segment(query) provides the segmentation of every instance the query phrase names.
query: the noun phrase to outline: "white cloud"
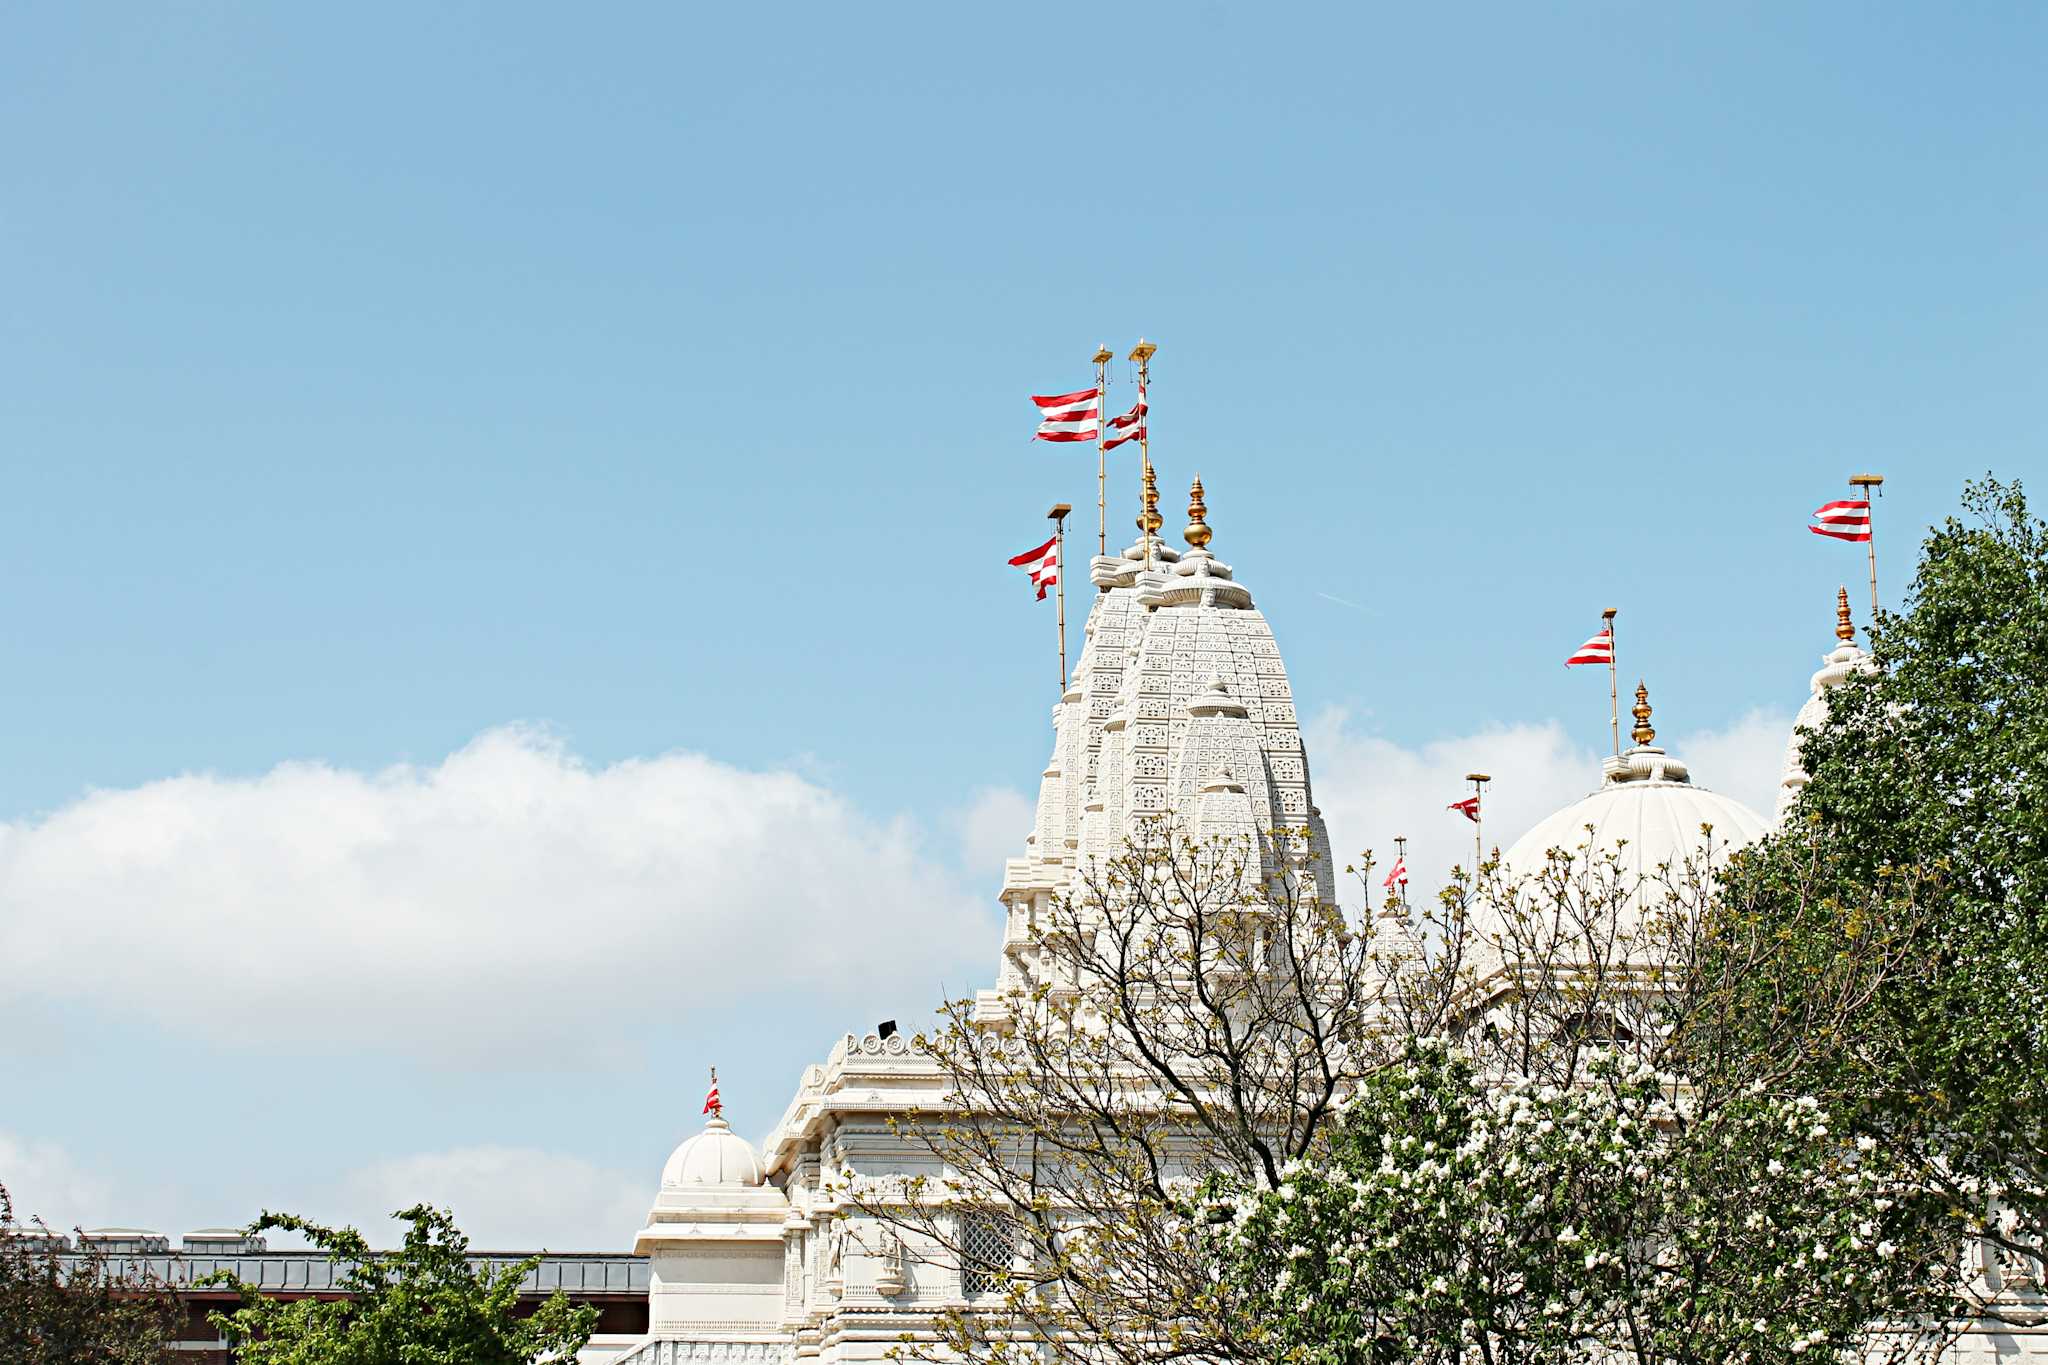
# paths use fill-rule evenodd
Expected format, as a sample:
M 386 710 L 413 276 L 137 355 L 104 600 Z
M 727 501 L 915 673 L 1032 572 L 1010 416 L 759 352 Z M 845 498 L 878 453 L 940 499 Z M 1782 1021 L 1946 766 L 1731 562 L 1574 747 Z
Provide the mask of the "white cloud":
M 451 1209 L 456 1222 L 476 1249 L 532 1251 L 544 1244 L 553 1251 L 616 1251 L 626 1246 L 648 1212 L 656 1183 L 651 1174 L 607 1170 L 577 1156 L 523 1147 L 484 1145 L 411 1155 L 376 1162 L 349 1173 L 330 1197 L 308 1201 L 305 1211 L 317 1221 L 355 1225 L 376 1245 L 394 1245 L 403 1237 L 403 1225 L 390 1219 L 396 1211 L 421 1202 Z
M 1033 799 L 1011 788 L 989 787 L 979 789 L 955 818 L 963 869 L 976 885 L 999 881 L 1005 859 L 1025 855 L 1025 841 L 1034 828 L 1036 809 Z
M 654 1192 L 655 1173 L 610 1170 L 577 1155 L 528 1147 L 485 1144 L 403 1155 L 371 1162 L 294 1193 L 285 1205 L 318 1223 L 355 1226 L 376 1246 L 396 1246 L 405 1229 L 392 1215 L 419 1202 L 451 1209 L 457 1225 L 479 1250 L 618 1251 L 629 1245 L 632 1230 L 642 1225 Z M 39 1217 L 56 1230 L 107 1225 L 146 1226 L 176 1238 L 199 1224 L 191 1193 L 159 1180 L 118 1182 L 86 1168 L 59 1144 L 0 1131 L 0 1183 L 10 1190 L 18 1217 Z M 272 1232 L 267 1237 L 273 1249 L 304 1245 L 295 1234 Z M 254 1218 L 260 1198 L 237 1202 L 236 1218 Z
M 1369 847 L 1378 861 L 1370 898 L 1377 904 L 1380 878 L 1392 860 L 1395 836 L 1407 835 L 1413 893 L 1442 886 L 1453 864 L 1471 865 L 1473 825 L 1445 806 L 1471 792 L 1464 774 L 1483 770 L 1494 778 L 1487 790 L 1483 835 L 1487 849 L 1505 848 L 1540 819 L 1591 791 L 1598 784 L 1602 751 L 1572 741 L 1558 722 L 1516 724 L 1409 746 L 1355 729 L 1346 710 L 1333 707 L 1314 716 L 1305 729 L 1315 800 L 1323 812 L 1340 869 Z M 1666 741 L 1670 752 L 1686 759 L 1695 780 L 1769 816 L 1791 715 L 1757 709 L 1725 729 L 1676 736 Z M 1340 891 L 1350 904 L 1359 901 L 1353 880 L 1340 877 Z
M 234 1045 L 263 1043 L 245 1021 L 286 1010 L 352 1049 L 385 1047 L 432 1060 L 602 1046 L 658 1019 L 798 991 L 818 1002 L 934 997 L 939 979 L 985 964 L 994 916 L 922 847 L 909 822 L 879 820 L 814 782 L 787 772 L 752 772 L 683 752 L 592 769 L 534 730 L 494 729 L 434 766 L 399 765 L 371 775 L 297 762 L 249 779 L 195 774 L 87 796 L 40 821 L 0 826 L 0 951 L 13 987 L 35 996 L 151 1018 L 168 1030 Z
M 1463 774 L 1482 770 L 1494 776 L 1486 798 L 1484 835 L 1488 845 L 1507 843 L 1536 820 L 1588 791 L 1597 780 L 1598 757 L 1569 741 L 1559 723 L 1514 725 L 1409 746 L 1353 729 L 1348 712 L 1336 707 L 1313 716 L 1305 733 L 1315 799 L 1330 831 L 1333 853 L 1340 868 L 1369 847 L 1377 861 L 1372 890 L 1374 904 L 1380 899 L 1379 880 L 1393 859 L 1396 836 L 1407 836 L 1412 890 L 1418 894 L 1442 885 L 1453 863 L 1471 865 L 1473 825 L 1445 806 L 1472 791 Z M 1348 903 L 1359 899 L 1341 877 L 1339 889 Z
M 1757 707 L 1722 730 L 1697 733 L 1681 739 L 1682 747 L 1673 749 L 1689 763 L 1695 781 L 1738 800 L 1764 817 L 1773 816 L 1794 716 L 1790 712 Z
M 17 1218 L 25 1221 L 38 1216 L 59 1231 L 83 1222 L 100 1223 L 114 1205 L 112 1182 L 82 1167 L 64 1147 L 52 1142 L 35 1140 L 0 1130 L 0 1185 L 7 1187 Z

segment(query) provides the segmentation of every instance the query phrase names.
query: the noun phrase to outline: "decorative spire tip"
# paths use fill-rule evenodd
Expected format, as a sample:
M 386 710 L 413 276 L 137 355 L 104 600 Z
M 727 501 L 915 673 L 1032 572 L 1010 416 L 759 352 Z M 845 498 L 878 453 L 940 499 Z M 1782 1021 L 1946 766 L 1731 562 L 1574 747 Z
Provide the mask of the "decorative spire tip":
M 1185 531 L 1185 539 L 1190 546 L 1197 549 L 1205 549 L 1212 538 L 1212 530 L 1205 522 L 1207 509 L 1204 499 L 1204 490 L 1201 478 L 1197 474 L 1192 482 L 1188 512 L 1190 522 Z
M 1851 610 L 1845 586 L 1838 588 L 1836 635 L 1838 639 L 1846 644 L 1853 641 L 1855 632 L 1851 620 Z
M 1640 679 L 1635 694 L 1635 705 L 1630 709 L 1636 723 L 1630 734 L 1637 746 L 1646 746 L 1652 743 L 1657 735 L 1651 724 L 1652 709 L 1649 703 L 1646 685 Z
M 1136 523 L 1143 537 L 1150 538 L 1163 526 L 1163 519 L 1158 510 L 1159 496 L 1154 467 L 1147 462 L 1143 474 L 1143 497 L 1141 510 Z

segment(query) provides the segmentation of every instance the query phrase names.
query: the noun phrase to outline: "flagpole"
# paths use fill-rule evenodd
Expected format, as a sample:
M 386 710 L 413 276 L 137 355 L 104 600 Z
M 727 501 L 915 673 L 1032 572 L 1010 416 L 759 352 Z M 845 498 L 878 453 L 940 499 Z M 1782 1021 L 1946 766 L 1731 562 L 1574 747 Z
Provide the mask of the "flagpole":
M 1405 846 L 1407 841 L 1405 836 L 1396 836 L 1397 856 L 1396 867 L 1405 868 Z M 1398 896 L 1405 912 L 1408 907 L 1408 896 L 1407 879 L 1404 875 L 1397 883 Z
M 1068 681 L 1065 634 L 1064 583 L 1066 575 L 1066 555 L 1064 545 L 1064 521 L 1072 510 L 1069 504 L 1056 503 L 1046 515 L 1056 523 L 1057 565 L 1056 580 L 1056 616 L 1059 639 L 1060 691 L 1063 697 Z
M 1160 524 L 1155 507 L 1146 502 L 1146 494 L 1154 485 L 1149 456 L 1149 413 L 1140 423 L 1141 439 L 1141 508 L 1139 524 L 1146 551 L 1145 566 L 1148 573 L 1153 566 L 1152 540 Z M 1149 402 L 1149 361 L 1158 348 L 1142 338 L 1128 358 L 1138 366 L 1138 383 L 1141 401 Z
M 1869 575 L 1871 598 L 1871 624 L 1875 623 L 1878 609 L 1877 564 L 1875 554 L 1873 493 L 1884 483 L 1884 475 L 1866 474 L 1853 475 L 1849 481 L 1850 485 L 1861 489 L 1866 509 L 1866 527 L 1869 532 L 1867 543 L 1869 554 Z
M 1107 401 L 1107 366 L 1114 354 L 1104 345 L 1100 345 L 1093 358 L 1097 368 L 1098 390 L 1098 555 L 1106 556 L 1106 442 L 1109 412 Z
M 1601 613 L 1608 632 L 1608 646 L 1610 673 L 1610 706 L 1614 753 L 1616 758 L 1620 758 L 1618 711 L 1618 679 L 1615 652 L 1614 623 L 1618 609 L 1608 608 Z
M 1474 787 L 1475 857 L 1473 867 L 1473 875 L 1476 881 L 1479 868 L 1484 859 L 1483 844 L 1483 788 L 1491 779 L 1490 775 L 1480 772 L 1467 773 L 1466 778 Z

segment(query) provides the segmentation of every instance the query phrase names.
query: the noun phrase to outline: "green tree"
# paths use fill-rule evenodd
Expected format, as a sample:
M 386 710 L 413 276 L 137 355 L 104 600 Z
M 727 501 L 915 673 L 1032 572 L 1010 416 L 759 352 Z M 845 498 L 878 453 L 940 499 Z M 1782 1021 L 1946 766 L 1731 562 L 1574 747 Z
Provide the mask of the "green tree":
M 338 1268 L 334 1286 L 345 1298 L 280 1301 L 225 1273 L 210 1282 L 232 1284 L 243 1301 L 238 1310 L 210 1315 L 246 1365 L 536 1365 L 570 1361 L 589 1338 L 598 1316 L 595 1307 L 574 1305 L 558 1290 L 529 1315 L 517 1312 L 519 1285 L 540 1261 L 535 1257 L 495 1270 L 470 1260 L 467 1241 L 447 1212 L 421 1204 L 395 1215 L 409 1224 L 402 1246 L 393 1252 L 374 1251 L 354 1228 L 328 1228 L 293 1215 L 266 1212 L 250 1231 L 283 1230 L 302 1234 Z
M 1802 737 L 1802 761 L 1811 778 L 1780 833 L 1737 862 L 1716 928 L 1721 951 L 1737 961 L 1713 1049 L 1732 1064 L 1768 1058 L 1771 1082 L 1811 1091 L 1826 1103 L 1839 1128 L 1880 1142 L 1943 1195 L 1947 1222 L 1989 1250 L 1987 1288 L 2038 1274 L 2048 1250 L 2048 729 L 2048 527 L 2028 512 L 2020 487 L 1989 479 L 1965 485 L 1967 519 L 1951 518 L 1928 535 L 1903 613 L 1882 616 L 1870 632 L 1875 671 L 1832 690 L 1826 723 Z
M 169 1360 L 179 1318 L 178 1301 L 171 1289 L 150 1279 L 134 1277 L 89 1244 L 67 1252 L 60 1238 L 39 1222 L 17 1224 L 10 1194 L 0 1185 L 0 1360 L 28 1365 L 152 1365 Z

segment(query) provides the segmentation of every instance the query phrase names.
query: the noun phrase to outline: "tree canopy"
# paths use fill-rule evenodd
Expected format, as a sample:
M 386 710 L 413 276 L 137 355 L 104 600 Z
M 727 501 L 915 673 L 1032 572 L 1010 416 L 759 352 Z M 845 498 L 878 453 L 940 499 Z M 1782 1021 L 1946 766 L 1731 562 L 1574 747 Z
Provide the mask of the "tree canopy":
M 0 1360 L 28 1365 L 157 1365 L 172 1358 L 171 1344 L 178 1322 L 178 1299 L 167 1286 L 125 1274 L 106 1256 L 86 1242 L 70 1253 L 47 1227 L 35 1222 L 17 1223 L 10 1193 L 0 1185 Z
M 329 1228 L 293 1215 L 266 1212 L 251 1231 L 279 1229 L 303 1235 L 335 1263 L 338 1298 L 279 1300 L 225 1274 L 214 1282 L 232 1284 L 243 1300 L 240 1309 L 211 1315 L 245 1365 L 549 1365 L 573 1360 L 596 1326 L 597 1310 L 554 1293 L 528 1315 L 518 1311 L 520 1282 L 538 1265 L 538 1256 L 497 1269 L 471 1261 L 467 1241 L 448 1212 L 420 1204 L 395 1215 L 409 1224 L 401 1248 L 390 1252 L 375 1251 L 355 1228 Z
M 1810 777 L 1781 831 L 1737 862 L 1719 927 L 1725 952 L 1745 958 L 1717 1048 L 1724 1057 L 1768 1056 L 1779 1079 L 1820 1095 L 1841 1125 L 1914 1160 L 1930 1185 L 1945 1194 L 1948 1221 L 1992 1250 L 1986 1286 L 2038 1274 L 2048 1247 L 2048 752 L 2048 528 L 2029 512 L 2020 486 L 1988 478 L 1965 486 L 1964 517 L 1951 517 L 1928 535 L 1902 612 L 1882 615 L 1869 632 L 1875 669 L 1832 690 L 1826 722 L 1802 737 L 1801 760 Z

